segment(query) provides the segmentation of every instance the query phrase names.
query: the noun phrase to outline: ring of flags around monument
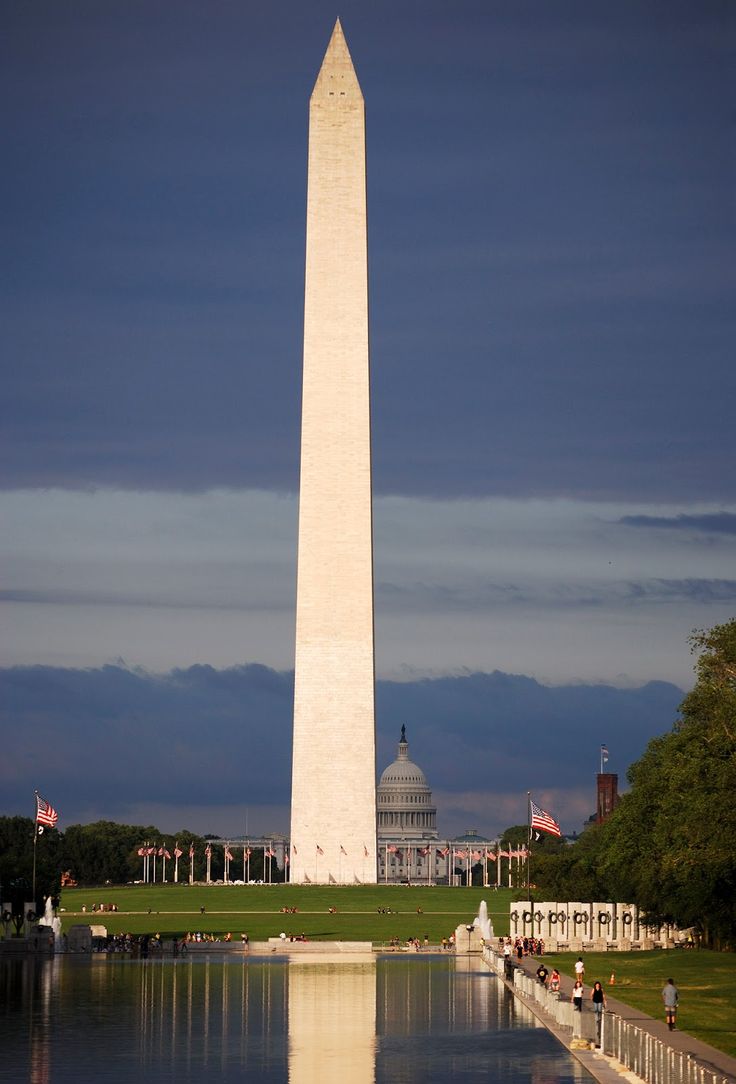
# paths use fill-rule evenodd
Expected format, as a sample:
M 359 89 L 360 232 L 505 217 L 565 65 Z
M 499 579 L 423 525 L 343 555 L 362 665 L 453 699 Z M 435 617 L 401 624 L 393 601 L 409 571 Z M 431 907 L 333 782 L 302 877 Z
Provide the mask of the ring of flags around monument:
M 469 874 L 471 863 L 484 862 L 486 870 L 489 862 L 497 861 L 498 881 L 500 885 L 500 860 L 506 858 L 509 862 L 509 880 L 511 876 L 511 860 L 528 860 L 530 853 L 526 846 L 503 849 L 499 841 L 495 851 L 487 845 L 482 849 L 452 844 L 443 847 L 426 844 L 421 846 L 417 843 L 383 843 L 386 878 L 388 874 L 388 856 L 392 855 L 400 864 L 405 858 L 410 864 L 412 851 L 427 859 L 428 879 L 431 875 L 431 856 L 433 849 L 440 858 L 450 857 L 448 873 L 452 873 L 456 862 L 466 862 Z M 145 843 L 137 849 L 137 855 L 143 859 L 143 881 L 156 880 L 156 857 L 162 860 L 161 881 L 166 880 L 166 861 L 171 861 L 172 854 L 164 844 Z M 529 793 L 529 839 L 538 838 L 541 831 L 560 838 L 562 834 L 560 825 L 550 813 L 536 804 Z M 46 827 L 55 827 L 59 819 L 59 812 L 36 791 L 35 833 L 39 836 Z M 263 851 L 264 873 L 268 862 L 269 883 L 271 879 L 271 861 L 278 858 L 272 841 L 257 844 Z M 229 868 L 235 858 L 229 841 L 223 844 L 225 883 L 230 883 Z M 243 882 L 250 882 L 249 868 L 252 849 L 248 841 L 243 843 Z M 204 848 L 207 884 L 211 881 L 212 842 L 208 841 Z M 172 851 L 175 865 L 174 882 L 178 882 L 179 859 L 185 854 L 177 840 Z M 189 847 L 189 882 L 194 883 L 195 844 L 192 840 Z M 289 863 L 289 844 L 285 842 L 280 846 L 285 874 Z M 608 748 L 601 745 L 601 762 L 608 760 Z M 325 853 L 320 844 L 315 843 L 316 854 L 322 857 Z M 347 856 L 346 848 L 340 843 L 340 854 Z M 363 844 L 364 856 L 369 857 L 368 847 Z M 294 843 L 290 849 L 297 855 L 297 847 Z
M 510 880 L 512 862 L 516 861 L 519 866 L 529 858 L 530 852 L 525 844 L 504 847 L 501 843 L 485 844 L 481 847 L 449 842 L 448 845 L 409 843 L 381 843 L 387 867 L 389 854 L 400 865 L 412 866 L 416 854 L 427 860 L 428 877 L 431 881 L 433 858 L 448 859 L 448 873 L 452 876 L 459 864 L 469 871 L 480 862 L 488 870 L 489 863 L 497 863 L 498 884 L 502 883 L 501 859 L 506 859 L 509 864 L 508 874 Z M 163 843 L 154 844 L 146 843 L 137 848 L 137 855 L 144 860 L 142 882 L 147 883 L 166 880 L 166 862 L 173 860 L 175 864 L 173 880 L 176 884 L 179 879 L 179 861 L 185 853 L 176 841 L 172 851 Z M 211 883 L 211 865 L 215 846 L 223 846 L 224 884 L 236 883 L 231 877 L 230 864 L 241 859 L 234 853 L 242 847 L 243 877 L 236 879 L 238 883 L 250 883 L 249 867 L 253 849 L 249 842 L 240 843 L 219 841 L 213 846 L 212 841 L 207 841 L 202 852 L 206 861 L 205 883 Z M 280 839 L 277 843 L 261 841 L 253 845 L 263 853 L 263 876 L 270 884 L 271 876 L 270 862 L 282 860 L 285 875 L 289 865 L 289 850 L 296 852 L 296 846 Z M 197 848 L 192 841 L 188 848 L 189 868 L 189 883 L 194 883 L 194 871 Z M 315 851 L 323 855 L 325 850 L 315 843 Z M 340 845 L 340 853 L 346 855 L 345 847 Z M 364 846 L 366 857 L 368 849 Z

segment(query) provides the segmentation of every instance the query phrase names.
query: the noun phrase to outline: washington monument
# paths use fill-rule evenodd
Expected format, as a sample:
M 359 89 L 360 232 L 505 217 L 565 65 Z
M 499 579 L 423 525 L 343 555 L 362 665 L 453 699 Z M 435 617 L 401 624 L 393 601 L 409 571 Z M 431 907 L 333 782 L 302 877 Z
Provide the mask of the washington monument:
M 301 455 L 298 556 L 290 874 L 291 882 L 351 883 L 376 881 L 376 823 L 373 600 L 365 137 L 364 101 L 339 19 L 335 26 L 310 100 Z

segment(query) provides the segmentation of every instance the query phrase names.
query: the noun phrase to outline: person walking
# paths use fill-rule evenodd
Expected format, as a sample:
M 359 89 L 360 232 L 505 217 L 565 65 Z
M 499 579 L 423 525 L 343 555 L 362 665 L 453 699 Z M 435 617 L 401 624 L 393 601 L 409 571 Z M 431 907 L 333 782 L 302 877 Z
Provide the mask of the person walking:
M 578 957 L 578 960 L 576 961 L 574 966 L 576 979 L 582 983 L 585 974 L 585 970 L 584 963 L 582 957 Z
M 606 999 L 604 990 L 600 981 L 596 981 L 593 985 L 591 992 L 591 999 L 593 1003 L 594 1010 L 597 1014 L 601 1014 L 606 1009 Z
M 667 1025 L 670 1031 L 675 1030 L 675 1023 L 679 999 L 679 992 L 672 978 L 669 978 L 662 990 L 662 995 L 665 1011 L 665 1017 Z
M 601 1043 L 601 1034 L 602 1016 L 607 1004 L 604 990 L 600 981 L 595 981 L 591 993 L 591 998 L 593 1010 L 595 1014 L 596 1032 L 596 1046 L 600 1047 Z
M 582 1007 L 584 991 L 584 987 L 582 982 L 580 979 L 576 979 L 572 992 L 571 999 L 575 1011 L 582 1012 Z

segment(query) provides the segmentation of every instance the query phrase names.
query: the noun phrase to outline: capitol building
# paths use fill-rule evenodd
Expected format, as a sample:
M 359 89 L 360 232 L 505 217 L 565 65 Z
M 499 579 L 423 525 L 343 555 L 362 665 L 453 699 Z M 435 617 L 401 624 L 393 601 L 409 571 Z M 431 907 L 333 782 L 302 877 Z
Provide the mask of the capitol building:
M 378 839 L 398 837 L 408 840 L 437 840 L 436 809 L 432 804 L 432 794 L 423 771 L 409 759 L 405 725 L 402 726 L 397 758 L 385 770 L 381 776 L 377 789 L 377 809 Z
M 436 820 L 437 810 L 432 801 L 432 792 L 422 769 L 409 758 L 409 746 L 406 736 L 406 727 L 402 726 L 396 759 L 382 772 L 376 794 L 377 806 L 378 883 L 450 883 L 451 865 L 453 869 L 453 883 L 461 880 L 467 862 L 468 872 L 477 852 L 489 842 L 475 833 L 468 833 L 459 840 L 439 840 Z

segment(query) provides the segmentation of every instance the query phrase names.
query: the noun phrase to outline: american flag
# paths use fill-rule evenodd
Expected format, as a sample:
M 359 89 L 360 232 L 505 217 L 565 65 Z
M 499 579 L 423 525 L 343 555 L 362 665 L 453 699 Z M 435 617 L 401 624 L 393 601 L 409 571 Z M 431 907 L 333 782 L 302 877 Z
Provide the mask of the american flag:
M 163 857 L 167 860 L 171 860 L 171 854 L 168 850 L 168 849 L 164 848 L 163 851 Z
M 539 807 L 530 798 L 531 822 L 531 828 L 540 830 L 556 836 L 561 837 L 561 831 L 560 826 L 549 813 Z
M 140 847 L 137 851 L 138 856 L 142 857 L 146 856 L 148 852 L 146 847 Z
M 194 858 L 195 849 L 193 843 L 194 842 L 190 843 L 189 854 L 190 860 Z
M 208 843 L 205 848 L 205 854 L 207 858 L 210 858 L 212 854 L 212 848 L 210 843 Z
M 183 850 L 178 847 L 178 842 L 175 846 L 174 853 L 175 858 L 180 858 L 183 854 Z
M 44 799 L 36 792 L 37 813 L 36 814 L 36 823 L 42 825 L 49 827 L 54 827 L 58 820 L 58 812 Z
M 231 861 L 235 858 L 234 857 L 232 853 L 228 847 L 225 848 L 224 856 L 227 861 Z
M 439 853 L 441 857 L 447 857 L 449 853 L 450 849 L 449 847 L 441 849 L 440 849 L 438 853 Z

